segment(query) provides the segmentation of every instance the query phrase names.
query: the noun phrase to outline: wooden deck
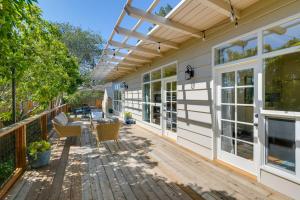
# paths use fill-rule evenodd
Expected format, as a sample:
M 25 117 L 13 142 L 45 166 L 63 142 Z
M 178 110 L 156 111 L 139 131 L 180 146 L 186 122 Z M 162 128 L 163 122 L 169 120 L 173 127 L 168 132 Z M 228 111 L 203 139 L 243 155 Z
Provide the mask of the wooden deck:
M 123 126 L 121 133 L 121 138 L 119 147 L 113 142 L 103 143 L 98 149 L 94 137 L 86 125 L 81 138 L 81 144 L 77 138 L 69 138 L 60 142 L 57 147 L 54 142 L 50 166 L 37 170 L 28 170 L 7 195 L 6 199 L 50 200 L 65 199 L 85 199 L 126 200 L 145 199 L 176 200 L 182 199 L 186 200 L 197 199 L 275 199 L 282 200 L 288 198 L 263 186 L 255 181 L 235 173 L 213 162 L 204 159 L 197 155 L 182 148 L 173 142 L 134 125 L 135 126 Z

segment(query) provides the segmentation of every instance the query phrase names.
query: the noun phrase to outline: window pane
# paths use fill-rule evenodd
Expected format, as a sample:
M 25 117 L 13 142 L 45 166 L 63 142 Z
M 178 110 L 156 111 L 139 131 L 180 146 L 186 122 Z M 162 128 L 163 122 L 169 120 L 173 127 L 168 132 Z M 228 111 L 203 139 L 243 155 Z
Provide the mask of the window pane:
M 160 103 L 161 101 L 161 81 L 157 81 L 159 82 L 152 82 L 151 85 L 151 93 L 152 99 L 151 97 L 151 102 L 156 103 Z
M 143 101 L 146 102 L 150 102 L 150 84 L 148 83 L 149 84 L 144 84 L 143 87 Z
M 173 76 L 177 74 L 177 69 L 175 68 L 177 68 L 175 64 L 167 67 L 165 67 L 163 69 L 163 77 L 168 77 Z
M 177 89 L 177 82 L 175 81 L 176 82 L 172 82 L 172 91 L 176 91 Z
M 235 89 L 233 88 L 229 88 L 231 89 L 222 89 L 222 103 L 235 103 Z
M 235 72 L 230 72 L 226 73 L 222 73 L 222 87 L 234 87 L 235 85 Z
M 222 114 L 222 119 L 235 120 L 235 107 L 230 105 L 223 105 L 221 106 Z
M 227 44 L 219 48 L 215 48 L 215 63 L 217 64 L 221 64 L 241 59 L 246 58 L 257 55 L 257 37 L 255 36 L 250 36 L 252 37 L 247 37 Z
M 224 137 L 221 136 L 221 148 L 222 150 L 230 153 L 235 154 L 235 140 L 234 140 Z
M 253 128 L 254 128 L 253 125 L 248 125 L 237 123 L 237 139 L 243 140 L 248 142 L 252 142 L 254 141 Z
M 253 104 L 254 92 L 254 88 L 238 88 L 237 91 L 237 103 L 240 104 Z
M 158 79 L 162 78 L 161 77 L 161 70 L 160 69 L 152 72 L 151 73 L 151 79 L 152 81 Z
M 143 82 L 149 82 L 150 80 L 150 74 L 148 73 L 147 75 L 146 73 L 143 77 Z
M 248 69 L 244 70 L 241 70 L 237 71 L 237 85 L 240 86 L 254 85 L 254 82 L 253 69 Z
M 171 82 L 169 82 L 165 85 L 168 85 L 166 87 L 167 91 L 171 91 Z
M 280 119 L 268 118 L 267 121 L 267 162 L 269 163 L 290 171 L 295 171 L 295 152 L 296 148 L 295 137 L 295 120 L 286 120 Z
M 152 106 L 152 118 L 151 122 L 155 124 L 160 125 L 160 106 Z
M 252 123 L 253 123 L 253 106 L 237 106 L 237 121 Z
M 143 104 L 143 120 L 147 122 L 150 122 L 150 105 L 148 104 Z
M 296 111 L 300 112 L 300 52 L 284 55 L 271 58 L 265 59 L 265 67 L 264 71 L 265 81 L 265 109 L 273 110 L 288 111 Z
M 299 46 L 300 44 L 300 19 L 296 19 L 287 23 L 285 23 L 281 25 L 273 27 L 272 28 L 265 31 L 264 32 L 264 53 L 286 48 L 294 46 Z
M 254 145 L 243 142 L 237 141 L 237 155 L 244 158 L 249 160 L 253 160 L 253 146 Z
M 229 137 L 235 138 L 235 123 L 231 122 L 223 121 L 221 121 L 222 125 L 222 129 L 221 134 L 226 136 Z

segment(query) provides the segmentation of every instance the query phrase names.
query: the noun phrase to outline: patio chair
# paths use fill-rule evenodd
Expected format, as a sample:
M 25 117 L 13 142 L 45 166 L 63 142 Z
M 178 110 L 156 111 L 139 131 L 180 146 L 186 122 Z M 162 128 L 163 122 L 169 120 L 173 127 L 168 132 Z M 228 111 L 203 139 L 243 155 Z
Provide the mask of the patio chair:
M 119 132 L 121 124 L 119 120 L 115 120 L 115 121 L 108 123 L 98 123 L 95 125 L 96 133 L 97 144 L 99 148 L 99 143 L 105 141 L 114 140 L 117 144 L 119 148 L 119 142 L 118 144 L 119 136 Z
M 52 120 L 53 127 L 56 132 L 59 135 L 59 141 L 61 137 L 67 137 L 78 136 L 81 141 L 80 135 L 81 137 L 81 130 L 82 132 L 81 123 L 79 122 L 77 122 L 71 119 L 68 119 L 66 115 L 63 112 L 58 115 Z
M 90 116 L 91 124 L 91 128 L 95 127 L 93 126 L 93 122 L 96 123 L 97 121 L 101 121 L 103 118 L 103 112 L 102 112 L 98 109 L 93 109 L 95 110 L 91 110 L 91 118 Z

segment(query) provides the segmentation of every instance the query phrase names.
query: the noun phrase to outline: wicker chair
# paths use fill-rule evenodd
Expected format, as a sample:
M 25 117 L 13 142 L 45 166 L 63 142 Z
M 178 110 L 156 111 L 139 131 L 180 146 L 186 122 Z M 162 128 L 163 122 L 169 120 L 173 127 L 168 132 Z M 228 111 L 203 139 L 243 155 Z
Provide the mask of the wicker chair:
M 114 140 L 117 144 L 119 146 L 118 140 L 119 138 L 119 132 L 121 124 L 118 120 L 113 122 L 107 123 L 99 123 L 95 125 L 96 133 L 97 144 L 99 147 L 99 143 L 103 141 Z
M 59 135 L 59 141 L 61 137 L 67 137 L 78 136 L 80 140 L 80 138 L 82 129 L 80 124 L 71 119 L 68 119 L 64 113 L 60 113 L 59 115 L 55 117 L 52 121 L 53 127 L 56 132 Z

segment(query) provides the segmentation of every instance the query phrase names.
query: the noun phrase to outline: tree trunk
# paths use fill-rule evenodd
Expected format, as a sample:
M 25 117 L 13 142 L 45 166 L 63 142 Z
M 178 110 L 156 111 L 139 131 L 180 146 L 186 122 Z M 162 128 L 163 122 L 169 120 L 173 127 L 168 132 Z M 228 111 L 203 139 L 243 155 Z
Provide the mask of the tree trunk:
M 12 119 L 13 123 L 16 123 L 17 122 L 16 113 L 16 71 L 15 67 L 12 67 Z

